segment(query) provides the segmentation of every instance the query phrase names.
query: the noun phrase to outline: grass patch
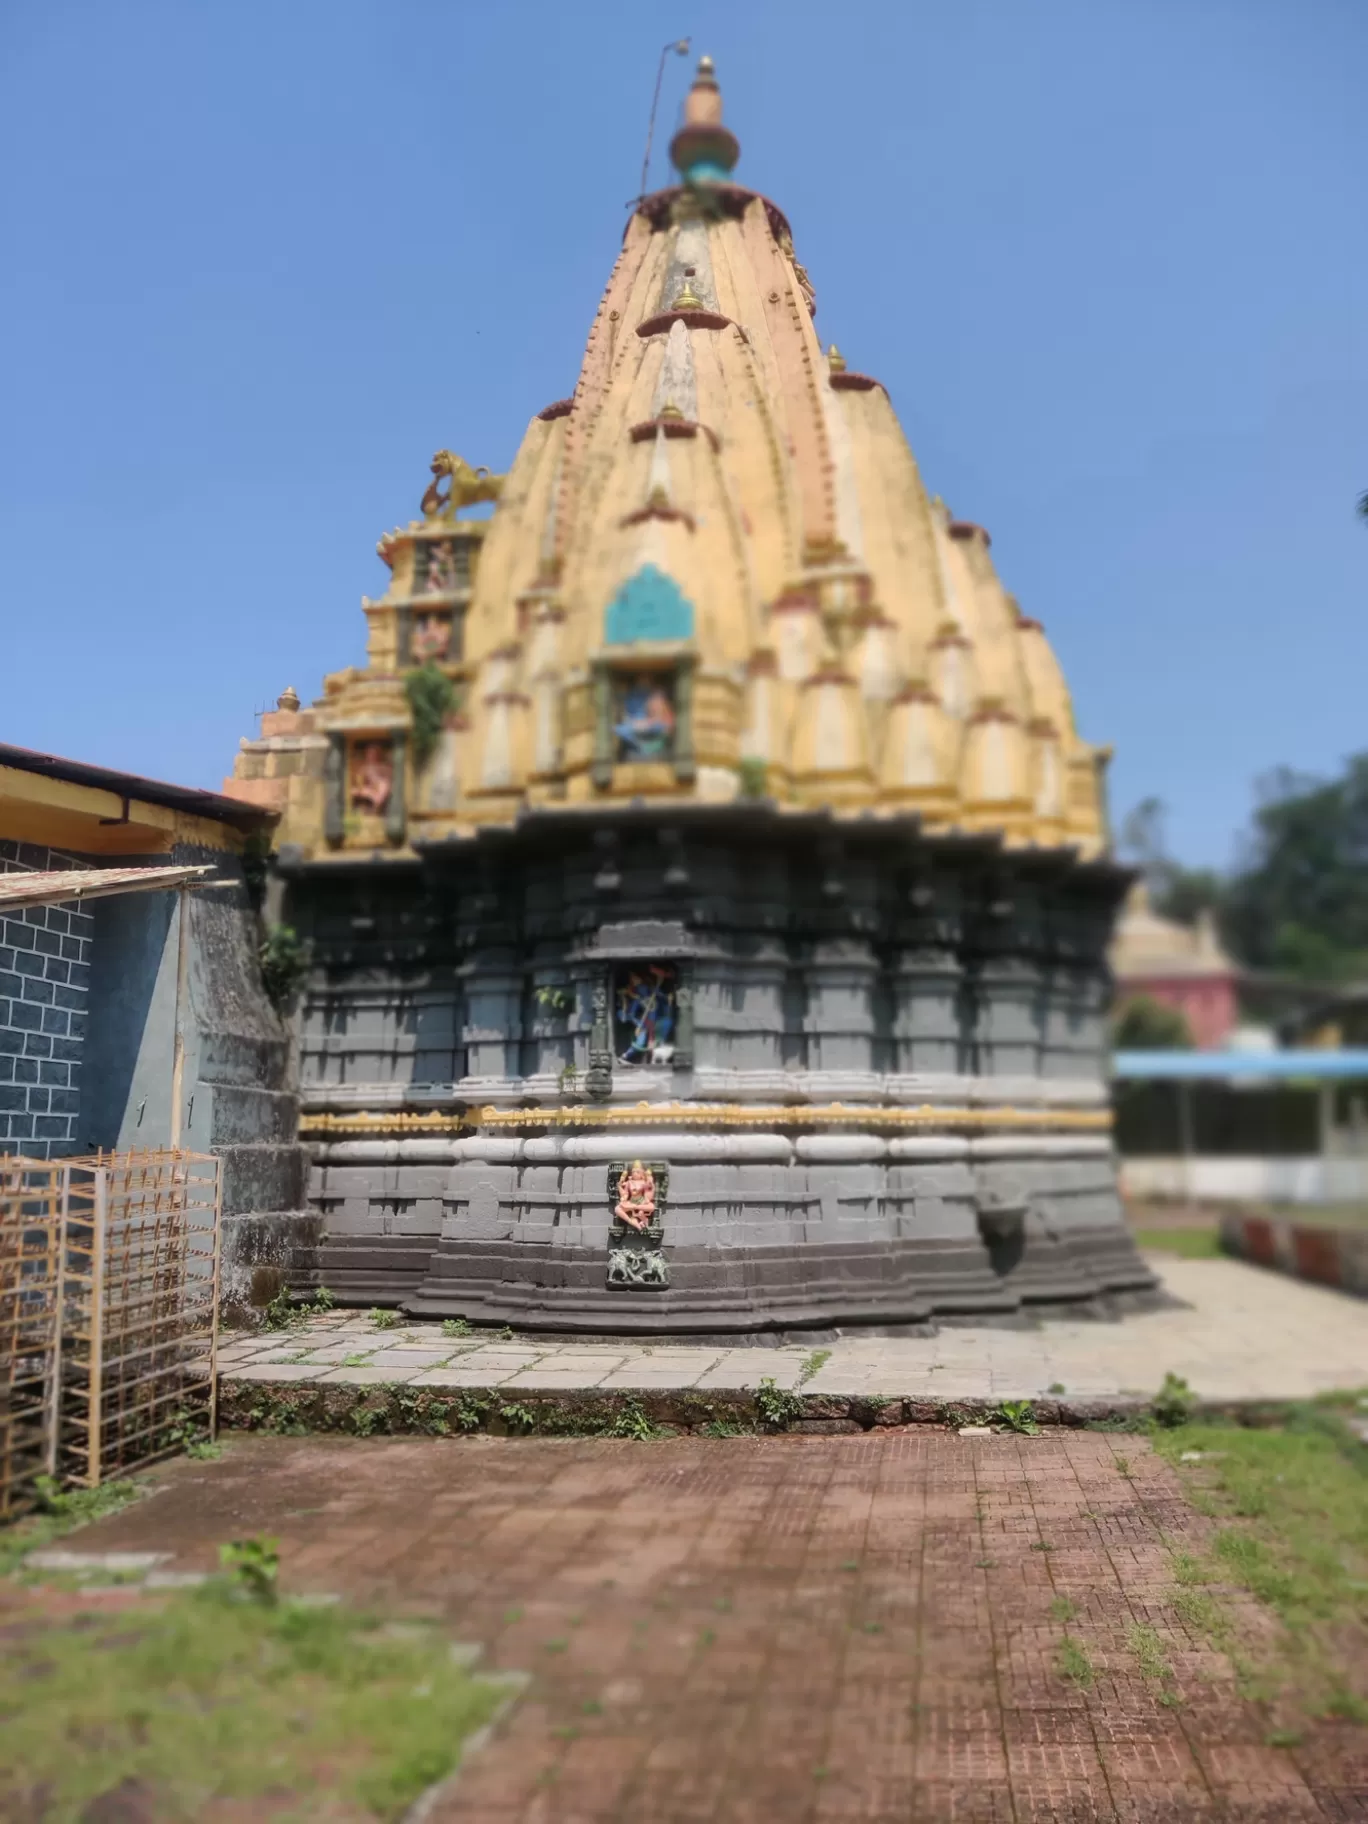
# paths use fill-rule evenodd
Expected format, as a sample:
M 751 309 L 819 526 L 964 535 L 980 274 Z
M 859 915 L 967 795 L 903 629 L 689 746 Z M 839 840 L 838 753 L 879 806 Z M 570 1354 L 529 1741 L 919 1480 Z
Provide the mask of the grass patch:
M 1189 1259 L 1207 1259 L 1224 1257 L 1218 1229 L 1213 1228 L 1167 1228 L 1134 1230 L 1132 1238 L 1140 1249 L 1168 1252 Z
M 1149 1679 L 1164 1681 L 1171 1676 L 1171 1669 L 1165 1656 L 1162 1640 L 1157 1631 L 1148 1625 L 1134 1624 L 1127 1629 L 1127 1645 L 1135 1658 L 1143 1676 Z
M 1049 1610 L 1050 1618 L 1055 1621 L 1066 1622 L 1076 1618 L 1078 1612 L 1077 1605 L 1069 1597 L 1062 1595 L 1056 1595 L 1051 1602 Z
M 145 1797 L 148 1816 L 195 1817 L 212 1801 L 314 1804 L 319 1796 L 344 1797 L 379 1819 L 397 1819 L 419 1794 L 454 1768 L 462 1739 L 489 1719 L 505 1695 L 495 1683 L 473 1677 L 453 1660 L 448 1642 L 434 1630 L 393 1630 L 340 1608 L 250 1600 L 237 1580 L 216 1579 L 196 1591 L 153 1600 L 115 1614 L 84 1613 L 8 1641 L 0 1668 L 0 1714 L 5 1714 L 5 1772 L 0 1777 L 0 1814 L 41 1793 L 46 1817 L 77 1818 L 101 1796 L 122 1789 Z
M 1056 1664 L 1060 1676 L 1082 1690 L 1090 1689 L 1094 1681 L 1094 1672 L 1091 1660 L 1085 1648 L 1073 1636 L 1065 1635 L 1058 1652 Z
M 63 1490 L 51 1477 L 41 1476 L 35 1482 L 41 1510 L 0 1530 L 0 1576 L 6 1576 L 18 1569 L 29 1552 L 42 1549 L 81 1526 L 121 1510 L 149 1492 L 149 1485 L 127 1480 L 110 1481 L 94 1489 Z
M 1299 1696 L 1308 1709 L 1327 1713 L 1338 1698 L 1347 1698 L 1351 1709 L 1368 1695 L 1352 1690 L 1343 1660 L 1346 1651 L 1361 1670 L 1368 1658 L 1368 1449 L 1325 1403 L 1288 1407 L 1278 1428 L 1256 1429 L 1230 1424 L 1189 1423 L 1176 1433 L 1155 1432 L 1153 1447 L 1183 1475 L 1194 1504 L 1218 1522 L 1212 1543 L 1216 1575 L 1249 1592 L 1275 1612 L 1283 1627 L 1273 1661 L 1264 1671 L 1268 1679 Z M 1219 1605 L 1192 1587 L 1212 1578 L 1199 1561 L 1182 1555 L 1175 1562 L 1174 1612 L 1210 1634 Z M 1200 1461 L 1183 1464 L 1183 1451 L 1202 1451 Z

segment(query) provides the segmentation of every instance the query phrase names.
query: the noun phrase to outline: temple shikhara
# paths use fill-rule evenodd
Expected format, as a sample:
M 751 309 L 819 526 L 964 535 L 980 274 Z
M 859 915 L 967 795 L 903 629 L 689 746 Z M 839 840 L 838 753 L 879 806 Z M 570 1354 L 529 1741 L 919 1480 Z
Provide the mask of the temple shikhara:
M 679 182 L 635 205 L 569 394 L 536 412 L 506 476 L 440 451 L 417 517 L 379 541 L 389 588 L 366 600 L 366 665 L 331 673 L 310 708 L 288 691 L 239 754 L 228 792 L 279 814 L 276 869 L 309 965 L 297 1006 L 302 1136 L 312 1150 L 310 1277 L 341 1299 L 553 1330 L 717 1333 L 922 1320 L 1146 1291 L 1153 1281 L 1128 1241 L 1117 1197 L 1103 1059 L 1108 937 L 1128 877 L 1107 857 L 1102 750 L 1083 740 L 1046 634 L 999 582 L 986 533 L 927 494 L 884 385 L 818 339 L 814 292 L 781 209 L 733 180 L 739 150 L 704 58 L 670 149 Z

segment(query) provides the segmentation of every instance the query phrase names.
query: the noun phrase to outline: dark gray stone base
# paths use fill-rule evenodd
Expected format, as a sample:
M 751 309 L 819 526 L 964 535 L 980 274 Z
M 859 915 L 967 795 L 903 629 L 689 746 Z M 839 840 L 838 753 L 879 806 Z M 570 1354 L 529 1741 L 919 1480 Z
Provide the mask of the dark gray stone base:
M 732 1335 L 757 1331 L 922 1325 L 938 1317 L 1007 1318 L 1036 1303 L 1084 1303 L 1116 1293 L 1156 1291 L 1157 1281 L 1124 1235 L 1083 1231 L 1065 1243 L 1033 1237 L 1013 1271 L 999 1277 L 980 1246 L 898 1241 L 880 1244 L 818 1244 L 805 1249 L 671 1250 L 671 1286 L 656 1293 L 606 1288 L 599 1251 L 529 1244 L 468 1243 L 438 1247 L 423 1285 L 403 1298 L 404 1309 L 418 1316 L 461 1315 L 474 1322 L 507 1323 L 525 1330 L 632 1335 L 660 1333 Z

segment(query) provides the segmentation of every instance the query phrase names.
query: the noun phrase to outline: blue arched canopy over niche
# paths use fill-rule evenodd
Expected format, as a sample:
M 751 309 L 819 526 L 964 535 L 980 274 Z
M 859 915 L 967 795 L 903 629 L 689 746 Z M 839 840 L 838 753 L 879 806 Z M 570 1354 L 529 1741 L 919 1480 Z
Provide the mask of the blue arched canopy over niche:
M 607 645 L 623 645 L 638 642 L 686 641 L 692 638 L 694 631 L 694 608 L 672 577 L 648 562 L 640 568 L 623 585 L 606 609 L 604 638 Z

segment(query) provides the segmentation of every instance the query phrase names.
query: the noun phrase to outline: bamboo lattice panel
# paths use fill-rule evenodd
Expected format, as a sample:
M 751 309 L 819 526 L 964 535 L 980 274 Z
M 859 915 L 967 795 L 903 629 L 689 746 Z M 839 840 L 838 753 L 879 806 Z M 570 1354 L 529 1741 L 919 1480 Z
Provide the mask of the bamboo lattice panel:
M 216 1420 L 216 1326 L 219 1266 L 220 1162 L 212 1156 L 168 1151 L 103 1155 L 50 1163 L 0 1156 L 0 1518 L 32 1504 L 36 1477 L 45 1472 L 90 1486 L 214 1435 Z
M 64 1270 L 61 1466 L 66 1476 L 89 1486 L 213 1435 L 216 1416 L 216 1321 L 219 1257 L 219 1160 L 210 1156 L 170 1151 L 108 1155 L 71 1161 Z
M 0 1520 L 10 1518 L 32 1505 L 36 1477 L 55 1468 L 57 1411 L 56 1397 L 61 1305 L 61 1226 L 64 1166 L 4 1155 L 0 1160 Z

